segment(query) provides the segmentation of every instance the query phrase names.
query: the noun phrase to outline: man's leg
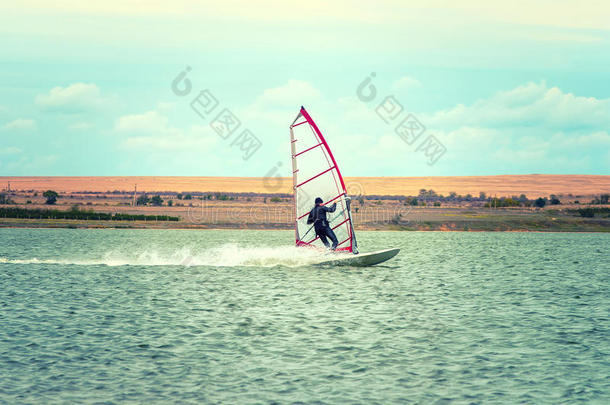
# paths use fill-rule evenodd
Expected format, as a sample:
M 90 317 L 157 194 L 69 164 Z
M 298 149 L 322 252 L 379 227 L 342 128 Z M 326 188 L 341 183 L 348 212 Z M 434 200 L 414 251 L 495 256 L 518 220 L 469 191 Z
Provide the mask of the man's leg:
M 328 241 L 324 232 L 324 230 L 320 230 L 320 232 L 316 231 L 316 233 L 319 237 L 323 244 L 328 248 L 330 248 L 330 245 Z
M 338 244 L 338 240 L 334 232 L 330 227 L 331 226 L 327 226 L 325 230 L 326 235 L 331 239 L 332 243 L 332 250 L 335 250 Z

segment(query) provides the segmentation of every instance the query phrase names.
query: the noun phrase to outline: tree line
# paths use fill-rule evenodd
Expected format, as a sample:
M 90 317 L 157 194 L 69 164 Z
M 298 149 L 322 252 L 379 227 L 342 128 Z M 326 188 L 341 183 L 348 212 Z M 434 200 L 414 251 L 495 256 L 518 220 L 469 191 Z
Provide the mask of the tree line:
M 43 209 L 35 209 L 13 208 L 4 207 L 0 209 L 0 217 L 7 218 L 50 219 L 88 220 L 132 221 L 138 220 L 141 221 L 179 221 L 179 217 L 163 215 L 149 215 L 114 213 L 105 213 L 90 211 L 82 211 L 74 208 L 70 211 L 66 211 Z

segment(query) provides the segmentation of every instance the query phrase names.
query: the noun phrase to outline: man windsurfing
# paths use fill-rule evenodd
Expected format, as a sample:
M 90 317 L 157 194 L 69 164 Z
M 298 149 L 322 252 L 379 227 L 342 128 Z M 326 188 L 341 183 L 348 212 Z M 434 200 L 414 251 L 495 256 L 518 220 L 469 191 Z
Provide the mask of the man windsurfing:
M 315 200 L 315 206 L 310 212 L 306 223 L 309 225 L 313 224 L 316 234 L 327 248 L 331 248 L 334 252 L 338 244 L 338 240 L 335 234 L 329 225 L 329 223 L 326 217 L 326 213 L 333 213 L 336 209 L 336 201 L 330 208 L 323 205 L 323 201 L 319 196 Z M 327 237 L 331 239 L 332 243 L 332 248 L 327 239 Z

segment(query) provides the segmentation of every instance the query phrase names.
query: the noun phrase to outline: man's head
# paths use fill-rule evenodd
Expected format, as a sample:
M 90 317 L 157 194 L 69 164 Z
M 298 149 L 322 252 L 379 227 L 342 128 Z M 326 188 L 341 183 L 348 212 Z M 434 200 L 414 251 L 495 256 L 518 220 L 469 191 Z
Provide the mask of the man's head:
M 318 196 L 315 200 L 315 204 L 318 205 L 322 204 L 323 202 L 323 200 L 319 197 Z

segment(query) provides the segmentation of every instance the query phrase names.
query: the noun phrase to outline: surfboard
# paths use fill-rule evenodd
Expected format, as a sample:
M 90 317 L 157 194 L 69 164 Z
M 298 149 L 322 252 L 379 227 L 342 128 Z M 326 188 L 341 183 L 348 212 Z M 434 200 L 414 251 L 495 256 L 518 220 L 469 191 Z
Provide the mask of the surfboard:
M 329 225 L 338 239 L 337 251 L 337 258 L 330 262 L 348 262 L 342 254 L 348 254 L 354 259 L 351 263 L 362 263 L 358 265 L 370 265 L 377 264 L 390 259 L 398 253 L 400 249 L 393 249 L 365 254 L 358 254 L 358 248 L 350 211 L 351 200 L 348 196 L 344 181 L 337 163 L 324 136 L 305 108 L 302 106 L 297 116 L 290 126 L 290 140 L 292 161 L 295 237 L 296 246 L 304 247 L 325 248 L 322 242 L 315 232 L 312 225 L 307 224 L 307 219 L 312 208 L 316 197 L 322 198 L 324 204 L 330 206 L 336 203 L 337 207 L 335 212 L 327 214 Z
M 394 248 L 396 249 L 387 249 L 373 252 L 356 254 L 348 253 L 336 253 L 334 257 L 330 260 L 326 260 L 315 264 L 317 265 L 327 265 L 344 266 L 363 267 L 370 266 L 382 263 L 394 257 L 399 253 L 400 249 Z

